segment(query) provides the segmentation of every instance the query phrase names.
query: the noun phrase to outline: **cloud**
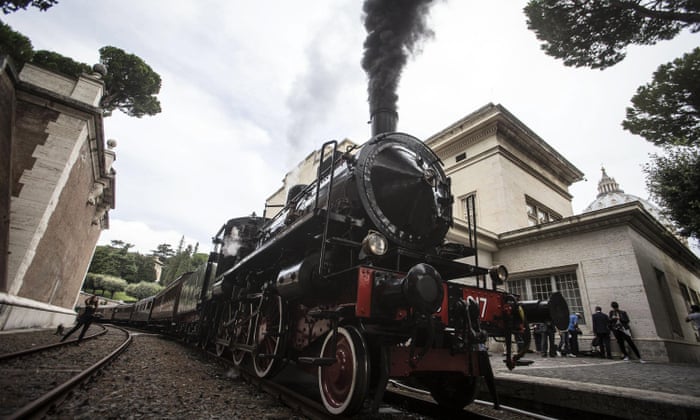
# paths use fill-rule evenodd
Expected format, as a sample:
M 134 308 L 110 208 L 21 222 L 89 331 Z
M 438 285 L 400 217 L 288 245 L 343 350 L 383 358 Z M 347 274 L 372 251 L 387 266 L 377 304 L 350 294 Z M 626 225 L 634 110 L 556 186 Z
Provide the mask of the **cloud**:
M 28 10 L 5 16 L 3 20 L 32 39 L 35 48 L 52 50 L 87 63 L 96 63 L 100 46 L 113 45 L 141 57 L 163 78 L 160 98 L 164 112 L 154 117 L 130 118 L 117 112 L 105 120 L 105 137 L 117 139 L 116 209 L 110 212 L 111 228 L 102 237 L 128 241 L 145 250 L 165 241 L 176 247 L 182 234 L 204 246 L 227 219 L 262 212 L 265 199 L 280 187 L 282 178 L 295 164 L 327 140 L 348 138 L 362 144 L 369 136 L 366 76 L 360 64 L 365 33 L 361 17 L 361 2 L 354 0 L 309 0 L 264 2 L 224 1 L 174 2 L 163 0 L 82 1 L 61 2 L 46 12 Z M 685 33 L 673 40 L 653 46 L 633 47 L 624 62 L 604 71 L 570 68 L 543 53 L 533 33 L 527 29 L 521 5 L 514 2 L 437 2 L 431 9 L 428 26 L 434 30 L 435 38 L 423 45 L 422 53 L 409 60 L 399 84 L 399 130 L 424 139 L 489 102 L 500 103 L 586 174 L 588 180 L 573 185 L 573 212 L 578 213 L 596 197 L 601 164 L 626 192 L 647 198 L 641 166 L 655 147 L 621 129 L 624 110 L 637 87 L 650 81 L 654 69 L 697 46 L 698 35 Z
M 111 240 L 119 240 L 136 245 L 129 250 L 145 254 L 150 254 L 152 250 L 156 249 L 158 245 L 165 243 L 169 244 L 176 248 L 183 236 L 185 243 L 193 245 L 200 241 L 196 238 L 185 236 L 179 232 L 174 230 L 157 230 L 150 227 L 146 224 L 142 222 L 132 222 L 115 219 L 110 219 L 110 229 L 102 232 L 98 242 L 99 245 L 109 245 Z M 200 243 L 199 252 L 204 252 L 208 249 L 205 244 Z

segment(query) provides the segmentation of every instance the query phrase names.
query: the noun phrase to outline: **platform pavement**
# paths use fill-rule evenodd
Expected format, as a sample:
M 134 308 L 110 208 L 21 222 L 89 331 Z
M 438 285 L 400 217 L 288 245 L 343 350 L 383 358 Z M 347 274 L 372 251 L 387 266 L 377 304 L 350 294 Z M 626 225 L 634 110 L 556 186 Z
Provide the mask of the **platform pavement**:
M 566 357 L 546 358 L 530 353 L 523 359 L 533 361 L 531 365 L 517 367 L 511 371 L 494 354 L 491 359 L 499 395 L 503 403 L 515 400 L 529 402 L 534 407 L 547 404 L 560 407 L 561 411 L 553 410 L 561 418 L 568 418 L 567 410 L 586 411 L 599 418 L 652 419 L 700 419 L 700 364 L 682 364 L 648 361 L 644 363 L 594 357 Z

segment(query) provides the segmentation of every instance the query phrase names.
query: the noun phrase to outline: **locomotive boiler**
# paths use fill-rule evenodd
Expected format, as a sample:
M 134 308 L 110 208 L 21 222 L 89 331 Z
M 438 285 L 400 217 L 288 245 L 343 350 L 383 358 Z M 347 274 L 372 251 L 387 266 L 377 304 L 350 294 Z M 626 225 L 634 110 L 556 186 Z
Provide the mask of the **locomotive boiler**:
M 208 330 L 219 354 L 230 354 L 236 365 L 250 364 L 260 378 L 272 377 L 289 362 L 318 377 L 320 396 L 328 412 L 338 415 L 356 413 L 367 400 L 376 409 L 389 379 L 407 380 L 425 387 L 439 404 L 459 409 L 473 401 L 478 389 L 478 378 L 483 377 L 497 405 L 493 375 L 486 347 L 488 337 L 504 340 L 507 353 L 504 362 L 512 369 L 522 354 L 510 354 L 512 337 L 529 337 L 528 320 L 551 318 L 564 328 L 568 313 L 565 301 L 557 294 L 548 302 L 519 302 L 515 295 L 496 289 L 508 277 L 505 267 L 480 267 L 477 262 L 475 214 L 468 214 L 469 240 L 467 244 L 445 243 L 445 235 L 452 224 L 453 194 L 440 160 L 419 138 L 395 131 L 396 113 L 382 109 L 372 117 L 372 138 L 356 150 L 338 150 L 336 141 L 323 144 L 316 181 L 290 189 L 286 204 L 273 218 L 251 216 L 232 219 L 217 233 L 209 269 L 215 277 L 202 292 L 202 330 Z

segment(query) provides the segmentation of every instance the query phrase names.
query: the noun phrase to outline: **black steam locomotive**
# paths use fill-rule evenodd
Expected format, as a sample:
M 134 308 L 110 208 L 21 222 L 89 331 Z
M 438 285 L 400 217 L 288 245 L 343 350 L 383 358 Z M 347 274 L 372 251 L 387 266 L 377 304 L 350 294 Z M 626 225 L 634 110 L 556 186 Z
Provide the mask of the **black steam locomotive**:
M 367 399 L 376 410 L 389 379 L 406 380 L 426 388 L 440 405 L 460 409 L 473 401 L 478 389 L 478 377 L 483 377 L 497 405 L 497 398 L 486 346 L 488 337 L 504 340 L 507 353 L 505 363 L 512 369 L 522 353 L 510 354 L 512 337 L 529 337 L 528 322 L 552 319 L 564 329 L 569 311 L 560 294 L 545 302 L 519 302 L 516 296 L 496 289 L 508 276 L 504 267 L 483 268 L 477 265 L 475 214 L 468 214 L 469 244 L 446 243 L 444 239 L 452 223 L 453 196 L 440 160 L 420 139 L 395 131 L 395 114 L 390 111 L 376 114 L 373 119 L 373 137 L 358 150 L 338 151 L 336 141 L 323 144 L 316 181 L 291 188 L 285 205 L 274 218 L 252 216 L 230 219 L 217 233 L 209 263 L 198 272 L 186 274 L 154 298 L 135 304 L 132 317 L 143 321 L 150 310 L 150 322 L 215 347 L 218 355 L 230 354 L 236 365 L 250 364 L 258 377 L 271 378 L 290 362 L 318 377 L 319 392 L 326 409 L 335 415 L 356 413 Z

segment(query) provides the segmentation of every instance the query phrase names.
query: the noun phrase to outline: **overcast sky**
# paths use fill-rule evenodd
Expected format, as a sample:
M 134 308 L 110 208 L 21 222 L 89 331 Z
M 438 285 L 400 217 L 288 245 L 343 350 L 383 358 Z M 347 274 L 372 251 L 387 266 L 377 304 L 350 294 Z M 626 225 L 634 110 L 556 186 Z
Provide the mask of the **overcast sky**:
M 326 140 L 347 138 L 362 144 L 369 136 L 366 77 L 360 65 L 364 35 L 360 0 L 177 1 L 173 0 L 62 0 L 46 12 L 27 9 L 0 18 L 31 39 L 35 50 L 48 49 L 89 64 L 99 62 L 99 48 L 110 44 L 140 57 L 163 77 L 159 97 L 163 112 L 153 117 L 131 118 L 117 112 L 105 120 L 105 138 L 117 140 L 115 168 L 117 172 L 116 208 L 110 212 L 110 229 L 102 233 L 100 245 L 116 238 L 134 244 L 137 251 L 148 252 L 162 242 L 176 246 L 183 234 L 187 243 L 200 242 L 200 250 L 209 250 L 211 237 L 227 219 L 262 212 L 265 199 L 280 187 L 285 173 Z M 601 164 L 627 193 L 649 198 L 641 168 L 655 148 L 648 142 L 623 130 L 620 124 L 638 86 L 648 83 L 657 67 L 690 51 L 699 44 L 700 34 L 685 33 L 675 39 L 652 46 L 630 48 L 625 61 L 605 71 L 570 68 L 543 53 L 534 34 L 527 29 L 523 1 L 507 0 L 491 1 L 454 0 L 435 3 L 428 22 L 435 35 L 405 67 L 399 90 L 399 130 L 425 138 L 490 102 L 504 106 L 579 169 L 588 178 L 571 186 L 574 214 L 580 213 L 596 196 Z

